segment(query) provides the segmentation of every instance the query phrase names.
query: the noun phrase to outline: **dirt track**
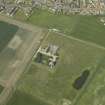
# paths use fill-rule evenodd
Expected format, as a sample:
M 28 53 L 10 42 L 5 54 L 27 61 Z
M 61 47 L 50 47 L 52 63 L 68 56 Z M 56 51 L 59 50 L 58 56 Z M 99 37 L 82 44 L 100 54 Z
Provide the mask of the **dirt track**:
M 10 97 L 14 87 L 15 87 L 16 83 L 20 77 L 21 75 L 24 71 L 26 67 L 31 59 L 33 55 L 37 50 L 38 46 L 40 45 L 39 41 L 46 35 L 43 34 L 43 30 L 40 28 L 36 27 L 32 25 L 29 25 L 25 23 L 22 23 L 16 20 L 14 20 L 10 18 L 4 16 L 0 16 L 0 20 L 3 21 L 5 21 L 12 24 L 19 26 L 21 28 L 23 28 L 32 32 L 33 35 L 31 39 L 33 39 L 29 42 L 27 43 L 29 44 L 24 45 L 22 49 L 20 50 L 24 53 L 21 53 L 24 55 L 21 55 L 21 60 L 18 61 L 20 62 L 17 62 L 15 69 L 13 68 L 6 68 L 9 69 L 14 69 L 14 71 L 10 77 L 6 82 L 5 80 L 5 84 L 6 84 L 4 89 L 0 96 L 0 105 L 5 105 L 7 102 L 9 97 Z

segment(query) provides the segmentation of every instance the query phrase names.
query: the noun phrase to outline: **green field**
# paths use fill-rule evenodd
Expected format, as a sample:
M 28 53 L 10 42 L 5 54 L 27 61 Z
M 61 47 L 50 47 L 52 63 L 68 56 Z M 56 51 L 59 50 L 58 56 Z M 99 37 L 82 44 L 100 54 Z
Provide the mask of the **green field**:
M 14 17 L 15 19 L 23 21 L 27 20 L 27 18 L 23 11 L 20 9 L 19 9 L 15 15 Z
M 98 44 L 102 46 L 105 46 L 105 41 L 104 43 L 105 37 L 105 26 L 100 21 L 100 17 L 98 16 L 85 16 L 73 15 L 67 16 L 63 15 L 59 15 L 53 14 L 47 11 L 43 10 L 34 10 L 34 12 L 29 18 L 25 18 L 21 12 L 17 13 L 17 16 L 16 14 L 15 18 L 25 22 L 33 24 L 41 27 L 48 28 L 55 28 L 60 30 L 61 32 L 66 34 L 67 35 L 75 37 L 80 39 L 83 40 L 91 42 Z
M 86 16 L 70 15 L 72 16 L 57 15 L 50 13 L 47 11 L 35 10 L 33 14 L 30 18 L 26 19 L 21 12 L 18 12 L 16 17 L 14 18 L 45 28 L 54 28 L 59 29 L 61 33 L 66 33 L 64 34 L 68 36 L 72 36 L 75 38 L 67 38 L 54 33 L 50 33 L 49 37 L 47 39 L 43 44 L 44 45 L 49 44 L 49 43 L 57 45 L 60 47 L 59 54 L 60 56 L 57 64 L 55 68 L 54 67 L 54 72 L 50 72 L 49 68 L 45 65 L 39 64 L 32 61 L 29 70 L 26 74 L 24 74 L 17 85 L 17 89 L 13 96 L 9 102 L 8 105 L 58 105 L 64 105 L 63 102 L 64 99 L 69 100 L 72 104 L 73 105 L 104 105 L 105 103 L 105 93 L 104 95 L 105 89 L 105 65 L 105 49 L 102 47 L 105 47 L 105 26 L 100 21 L 100 17 L 98 16 Z M 74 81 L 87 69 L 88 69 L 90 73 L 88 79 L 84 85 L 80 90 L 73 89 L 73 85 Z M 78 39 L 88 42 L 89 43 L 87 43 L 80 41 L 76 40 Z M 99 48 L 97 45 L 104 46 Z M 95 46 L 92 42 L 93 43 L 98 44 Z
M 18 27 L 8 23 L 1 21 L 0 22 L 0 53 L 2 51 L 11 39 L 15 34 L 17 32 L 18 28 Z
M 20 91 L 16 91 L 13 96 L 13 98 L 9 101 L 7 105 L 50 105 L 46 103 L 45 103 L 40 100 L 36 98 L 34 98 L 30 95 L 26 93 Z
M 53 28 L 59 29 L 59 30 L 67 35 L 71 36 L 87 41 L 93 42 L 100 45 L 105 46 L 105 41 L 104 43 L 105 37 L 105 26 L 100 21 L 99 17 L 97 16 L 83 16 L 73 15 L 69 16 L 61 15 L 57 15 L 47 12 L 48 11 L 35 10 L 35 11 L 31 17 L 27 20 L 26 21 L 26 22 L 34 24 L 40 26 L 40 27 Z
M 16 97 L 18 96 L 14 95 L 12 99 L 10 100 L 9 105 L 40 105 L 40 103 L 46 103 L 54 105 L 63 105 L 63 100 L 67 100 L 72 103 L 73 103 L 77 102 L 79 95 L 83 95 L 84 94 L 84 90 L 91 82 L 98 70 L 96 69 L 100 68 L 100 64 L 103 60 L 105 52 L 105 49 L 103 49 L 96 47 L 96 46 L 84 43 L 71 38 L 67 38 L 63 36 L 61 36 L 55 33 L 50 33 L 49 37 L 43 42 L 43 46 L 50 43 L 51 44 L 58 45 L 60 49 L 59 50 L 59 58 L 58 62 L 53 71 L 52 73 L 51 69 L 47 66 L 42 64 L 36 63 L 33 60 L 32 62 L 28 72 L 22 76 L 22 77 L 17 85 L 17 93 L 24 93 L 23 95 L 19 95 L 17 99 Z M 86 82 L 82 88 L 78 90 L 73 87 L 73 84 L 76 79 L 87 69 L 89 70 L 90 74 L 87 81 Z M 25 95 L 25 94 L 29 94 L 27 95 L 31 98 L 27 98 Z M 38 100 L 36 101 L 32 101 L 32 99 L 34 100 Z
M 3 91 L 4 87 L 0 85 L 0 93 Z

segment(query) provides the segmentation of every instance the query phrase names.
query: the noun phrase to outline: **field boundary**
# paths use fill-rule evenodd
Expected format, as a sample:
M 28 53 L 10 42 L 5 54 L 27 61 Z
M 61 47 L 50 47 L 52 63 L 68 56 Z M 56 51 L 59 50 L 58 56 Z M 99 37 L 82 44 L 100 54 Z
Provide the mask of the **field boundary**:
M 90 45 L 101 49 L 105 50 L 105 47 L 100 45 L 93 42 L 82 40 L 78 38 L 71 36 L 65 35 L 65 34 L 60 32 L 56 32 L 52 31 L 53 32 L 60 36 L 70 39 L 72 39 L 76 41 L 78 41 L 84 44 Z

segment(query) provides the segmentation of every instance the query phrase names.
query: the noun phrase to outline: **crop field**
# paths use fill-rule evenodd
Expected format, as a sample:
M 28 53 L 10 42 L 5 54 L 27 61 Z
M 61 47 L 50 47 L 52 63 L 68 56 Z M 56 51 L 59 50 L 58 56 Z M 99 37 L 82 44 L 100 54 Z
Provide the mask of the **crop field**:
M 1 21 L 0 22 L 0 53 L 2 51 L 12 38 L 18 30 L 18 27 L 14 25 Z
M 78 100 L 79 102 L 79 97 L 85 94 L 84 89 L 85 89 L 89 86 L 94 88 L 93 84 L 92 86 L 90 84 L 94 79 L 98 71 L 101 67 L 103 65 L 99 65 L 103 62 L 103 59 L 105 54 L 105 50 L 104 48 L 100 48 L 92 44 L 89 44 L 76 39 L 71 37 L 62 36 L 61 34 L 50 32 L 48 38 L 43 42 L 42 46 L 44 46 L 50 44 L 56 45 L 59 46 L 59 58 L 57 62 L 57 63 L 53 69 L 50 68 L 46 65 L 38 63 L 33 60 L 32 61 L 30 66 L 28 72 L 24 74 L 20 80 L 17 85 L 17 90 L 12 99 L 10 100 L 8 105 L 29 105 L 27 104 L 34 105 L 60 105 L 66 105 L 64 104 L 71 105 L 75 105 Z M 85 82 L 82 86 L 80 86 L 86 77 L 82 77 L 75 86 L 76 80 L 81 77 L 84 73 L 85 72 L 87 72 L 88 70 L 88 77 Z M 76 87 L 77 85 L 81 87 L 77 88 Z M 88 97 L 87 92 L 85 97 Z M 17 96 L 19 95 L 17 94 L 23 94 L 21 95 Z M 89 90 L 91 92 L 92 90 L 93 89 Z M 81 104 L 79 105 L 83 105 L 85 104 Z M 92 105 L 94 104 L 90 104 L 88 105 Z M 99 77 L 102 78 L 102 76 Z M 95 83 L 96 85 L 98 84 L 96 83 Z M 28 99 L 26 98 L 29 97 Z M 36 101 L 31 101 L 34 100 Z

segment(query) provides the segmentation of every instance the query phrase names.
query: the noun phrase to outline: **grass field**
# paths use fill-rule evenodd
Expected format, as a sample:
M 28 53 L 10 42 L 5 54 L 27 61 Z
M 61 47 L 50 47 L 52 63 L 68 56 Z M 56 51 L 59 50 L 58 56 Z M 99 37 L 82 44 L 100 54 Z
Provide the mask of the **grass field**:
M 24 18 L 23 14 L 20 12 L 18 12 L 16 16 L 15 17 L 15 18 L 25 22 L 33 24 L 41 27 L 48 28 L 54 28 L 59 29 L 59 30 L 67 35 L 71 36 L 87 41 L 95 43 L 105 47 L 105 42 L 104 44 L 105 36 L 105 26 L 100 21 L 100 17 L 98 16 L 86 16 L 72 15 L 68 16 L 62 15 L 56 15 L 51 13 L 47 11 L 39 10 L 35 10 L 33 14 L 27 19 L 28 18 Z
M 93 42 L 100 45 L 105 46 L 105 41 L 104 43 L 105 37 L 105 27 L 100 21 L 99 17 L 97 16 L 83 16 L 73 15 L 69 16 L 61 15 L 57 15 L 50 13 L 47 11 L 35 10 L 35 11 L 31 17 L 27 20 L 26 21 L 33 24 L 40 26 L 40 27 L 53 28 L 59 29 L 59 30 L 67 35 L 71 36 L 87 41 Z
M 4 87 L 0 85 L 0 93 L 3 91 Z
M 100 69 L 99 67 L 96 74 L 94 75 L 96 75 L 95 78 L 93 78 L 91 82 L 88 86 L 84 91 L 82 95 L 82 96 L 79 97 L 75 103 L 75 105 L 104 105 L 105 103 L 105 59 L 101 62 L 100 66 L 101 65 Z
M 43 46 L 50 43 L 51 44 L 58 45 L 60 49 L 59 50 L 59 54 L 60 56 L 57 64 L 52 73 L 50 69 L 50 68 L 45 65 L 39 64 L 32 61 L 31 65 L 28 72 L 25 74 L 23 76 L 20 80 L 17 87 L 17 91 L 19 94 L 23 93 L 23 95 L 19 95 L 17 99 L 16 97 L 17 97 L 15 93 L 14 97 L 10 100 L 9 104 L 10 103 L 9 105 L 28 105 L 27 103 L 31 102 L 30 103 L 29 105 L 40 105 L 40 103 L 47 103 L 53 105 L 62 105 L 64 104 L 63 101 L 66 100 L 72 103 L 76 102 L 78 99 L 80 93 L 80 95 L 84 94 L 84 90 L 90 83 L 95 76 L 94 74 L 96 74 L 97 70 L 100 66 L 100 64 L 104 58 L 105 50 L 94 46 L 94 45 L 87 44 L 70 38 L 67 38 L 63 36 L 61 36 L 55 33 L 50 33 L 49 37 L 43 42 Z M 83 87 L 79 90 L 75 89 L 73 86 L 74 81 L 87 69 L 89 70 L 90 74 L 87 81 L 86 82 Z M 27 99 L 25 95 L 27 93 L 30 98 Z M 37 100 L 37 99 L 40 101 L 32 101 L 32 99 Z
M 18 27 L 11 24 L 5 23 L 7 22 L 0 21 L 0 53 L 2 51 L 11 39 L 15 34 L 17 32 L 18 28 Z
M 24 13 L 20 8 L 18 12 L 17 10 L 17 12 L 13 18 L 14 18 L 18 20 L 24 21 L 28 19 L 27 18 Z

